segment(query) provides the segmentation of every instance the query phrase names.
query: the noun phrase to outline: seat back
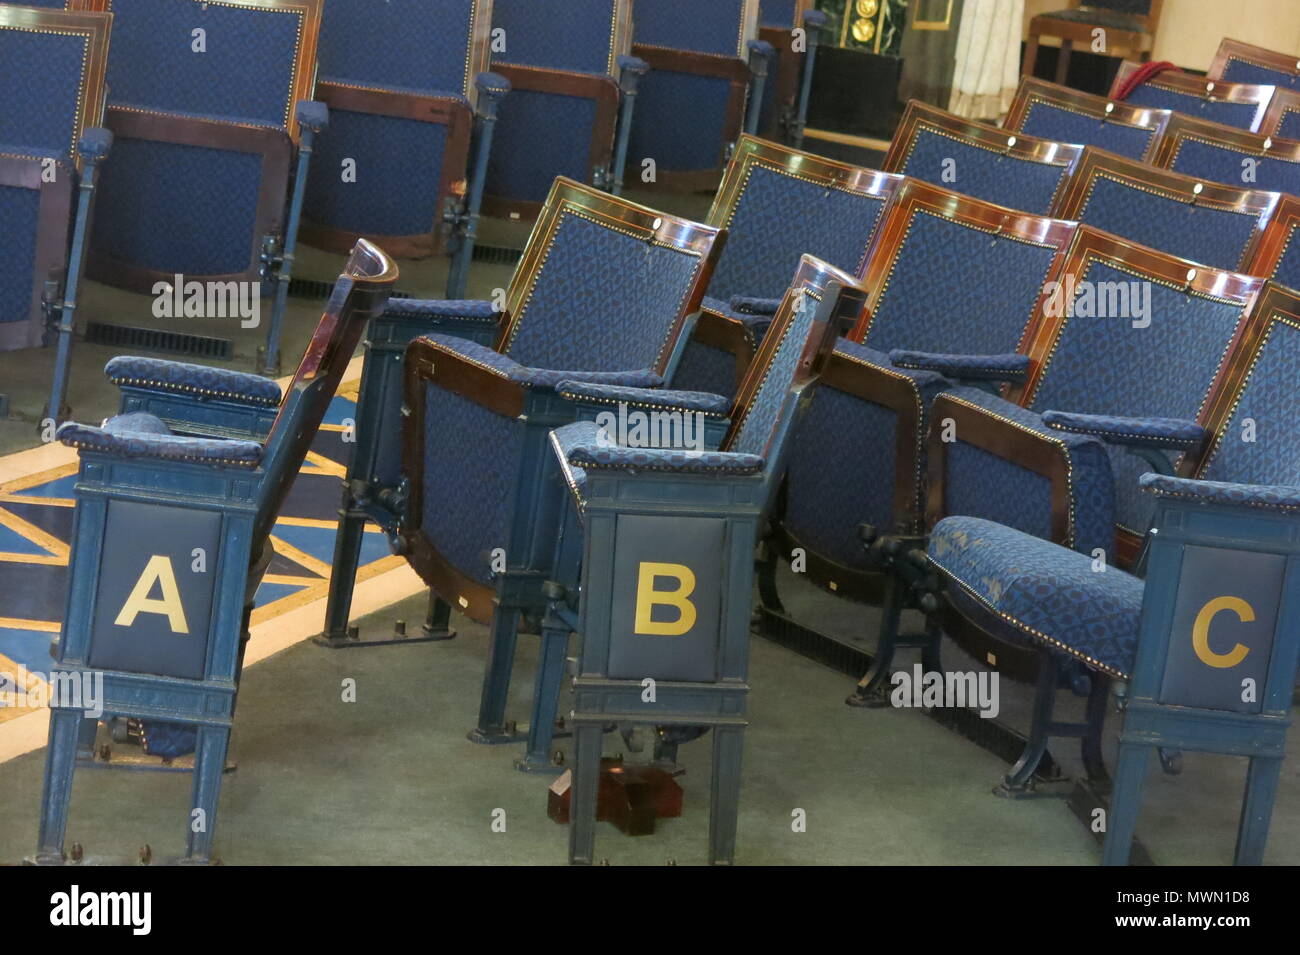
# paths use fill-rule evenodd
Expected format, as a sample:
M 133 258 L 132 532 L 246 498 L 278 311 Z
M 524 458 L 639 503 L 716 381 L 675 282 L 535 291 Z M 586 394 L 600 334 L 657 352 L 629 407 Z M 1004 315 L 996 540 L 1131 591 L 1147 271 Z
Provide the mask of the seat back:
M 1075 220 L 1171 254 L 1220 269 L 1237 270 L 1245 267 L 1279 199 L 1277 194 L 1216 183 L 1164 170 L 1091 148 L 1086 149 L 1053 212 L 1057 217 Z
M 262 255 L 266 241 L 284 242 L 294 149 L 301 135 L 296 103 L 313 98 L 322 0 L 85 0 L 112 11 L 114 17 L 107 123 L 115 138 L 112 160 L 103 165 L 87 269 L 92 278 L 147 293 L 179 273 L 194 281 L 255 283 L 266 277 Z
M 101 13 L 74 13 L 2 4 L 0 14 L 0 99 L 6 106 L 0 113 L 0 154 L 54 159 L 67 166 L 80 168 L 77 146 L 83 130 L 102 122 L 105 75 L 112 18 Z
M 746 43 L 756 35 L 759 12 L 759 0 L 717 0 L 703 5 L 692 0 L 638 0 L 635 12 L 634 40 L 636 44 L 664 49 L 730 58 L 747 59 Z
M 524 366 L 561 370 L 620 371 L 651 368 L 664 373 L 675 356 L 686 317 L 697 311 L 722 242 L 720 230 L 655 211 L 563 178 L 557 179 L 529 239 L 507 293 L 497 349 Z
M 951 188 L 966 195 L 1035 214 L 1047 214 L 1082 151 L 1082 146 L 1038 139 L 969 120 L 914 99 L 907 104 L 882 166 L 884 170 L 911 176 Z
M 631 0 L 493 0 L 492 22 L 494 27 L 504 31 L 504 50 L 493 57 L 494 62 L 575 73 L 618 77 L 617 57 L 630 51 L 633 25 Z
M 727 245 L 719 257 L 709 288 L 710 297 L 725 301 L 739 295 L 778 298 L 784 293 L 779 283 L 797 267 L 802 254 L 810 254 L 853 274 L 865 264 L 867 249 L 886 201 L 903 181 L 903 177 L 856 167 L 743 134 L 738 143 L 707 219 L 709 224 L 728 231 Z
M 882 215 L 865 268 L 859 273 L 870 292 L 867 310 L 848 337 L 884 353 L 897 348 L 956 354 L 1010 353 L 1021 349 L 1028 323 L 1043 292 L 1044 284 L 1075 230 L 1072 223 L 1022 213 L 910 179 L 897 190 Z
M 6 266 L 0 274 L 0 351 L 40 345 L 44 329 L 43 295 L 47 279 L 59 279 L 68 262 L 68 245 L 73 213 L 73 194 L 82 160 L 76 148 L 84 129 L 100 124 L 104 103 L 104 81 L 112 16 L 102 13 L 77 13 L 0 4 L 0 102 L 6 104 L 0 112 L 0 252 Z
M 1259 128 L 1261 134 L 1292 139 L 1300 139 L 1300 90 L 1280 87 L 1276 87 Z
M 1225 37 L 1220 43 L 1207 74 L 1209 80 L 1262 85 L 1271 85 L 1279 89 L 1300 90 L 1300 59 L 1294 55 L 1279 52 Z
M 1300 360 L 1300 292 L 1270 283 L 1259 296 L 1250 328 L 1224 362 L 1224 368 L 1200 419 L 1211 436 L 1199 454 L 1187 454 L 1181 470 L 1184 476 L 1213 481 L 1263 485 L 1300 485 L 1300 420 L 1294 412 L 1300 390 L 1297 364 Z
M 645 170 L 644 160 L 654 160 L 656 184 L 682 189 L 713 188 L 727 148 L 742 131 L 749 78 L 747 44 L 758 35 L 758 0 L 713 0 L 705 5 L 694 0 L 638 0 L 635 10 L 634 53 L 650 64 L 651 72 L 641 81 L 637 104 L 637 118 L 630 140 L 629 159 L 632 170 Z
M 536 217 L 556 175 L 608 187 L 620 107 L 620 59 L 630 52 L 632 39 L 632 0 L 493 0 L 493 29 L 503 32 L 504 51 L 494 52 L 492 68 L 511 82 L 511 92 L 500 105 L 487 176 L 484 210 L 490 216 L 525 220 Z
M 462 98 L 471 102 L 475 96 L 474 77 L 487 68 L 487 38 L 493 18 L 492 0 L 392 0 L 379 4 L 364 0 L 328 0 L 320 30 L 320 80 L 378 89 Z
M 1230 347 L 1247 329 L 1252 305 L 1265 280 L 1206 267 L 1082 226 L 1067 253 L 1060 281 L 1043 300 L 1029 337 L 1030 372 L 1026 383 L 1011 390 L 1009 399 L 1035 411 L 1057 410 L 1075 413 L 1194 420 L 1201 414 Z M 1152 465 L 1115 446 L 1110 454 L 1115 491 L 1114 514 L 1121 531 L 1140 537 L 1148 524 L 1152 501 L 1139 493 L 1138 480 Z
M 807 0 L 761 0 L 760 7 L 760 25 L 764 28 L 780 28 L 788 31 L 800 25 L 799 16 L 803 9 L 809 6 Z
M 1292 195 L 1283 195 L 1270 218 L 1249 262 L 1243 270 L 1248 274 L 1268 277 L 1291 288 L 1300 288 L 1300 243 L 1293 241 L 1296 229 L 1300 226 L 1300 197 Z
M 1300 141 L 1283 139 L 1279 136 L 1257 134 L 1176 113 L 1159 142 L 1153 165 L 1196 177 L 1236 186 L 1243 185 L 1249 188 L 1300 194 Z
M 383 250 L 364 240 L 359 240 L 334 286 L 334 290 L 289 386 L 267 438 L 262 466 L 265 474 L 257 493 L 256 541 L 268 533 L 316 434 L 370 320 L 382 312 L 398 277 L 398 268 Z
M 1129 92 L 1126 101 L 1135 105 L 1158 109 L 1166 109 L 1248 130 L 1258 130 L 1274 90 L 1272 86 L 1216 81 L 1186 73 L 1167 71 L 1156 75 Z M 1142 64 L 1126 60 L 1120 67 L 1112 86 L 1111 95 L 1115 96 L 1118 90 Z
M 1127 102 L 1118 102 L 1028 76 L 1022 78 L 1015 97 L 1003 124 L 1003 128 L 1052 141 L 1096 146 L 1135 159 L 1147 159 L 1153 154 L 1157 140 L 1172 114 L 1167 110 L 1152 109 Z
M 86 0 L 114 14 L 112 49 L 108 70 L 109 105 L 136 112 L 177 114 L 239 124 L 283 129 L 297 142 L 299 132 L 294 110 L 297 101 L 310 99 L 315 79 L 316 51 L 323 0 L 224 0 L 219 4 L 200 0 Z

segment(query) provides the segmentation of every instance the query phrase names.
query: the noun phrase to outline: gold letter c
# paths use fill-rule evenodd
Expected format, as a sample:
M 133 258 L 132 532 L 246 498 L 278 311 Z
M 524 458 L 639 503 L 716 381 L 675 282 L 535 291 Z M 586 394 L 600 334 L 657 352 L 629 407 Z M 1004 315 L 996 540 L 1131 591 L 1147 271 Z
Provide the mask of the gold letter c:
M 1207 602 L 1198 613 L 1193 626 L 1192 641 L 1194 650 L 1199 659 L 1208 666 L 1220 669 L 1232 668 L 1240 664 L 1249 653 L 1249 648 L 1237 642 L 1229 653 L 1219 654 L 1211 649 L 1208 638 L 1209 628 L 1212 619 L 1218 612 L 1227 610 L 1234 612 L 1242 622 L 1251 622 L 1255 620 L 1255 614 L 1250 604 L 1238 597 L 1220 596 Z

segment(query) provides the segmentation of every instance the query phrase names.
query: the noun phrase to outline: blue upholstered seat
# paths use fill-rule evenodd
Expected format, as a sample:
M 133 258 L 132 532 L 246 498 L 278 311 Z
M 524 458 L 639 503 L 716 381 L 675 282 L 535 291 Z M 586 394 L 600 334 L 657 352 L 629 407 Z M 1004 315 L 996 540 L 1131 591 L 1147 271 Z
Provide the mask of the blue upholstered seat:
M 990 521 L 971 517 L 947 517 L 934 526 L 926 550 L 932 562 L 957 587 L 948 589 L 949 597 L 959 604 L 962 612 L 996 633 L 1024 643 L 1034 638 L 1122 679 L 1133 670 L 1143 593 L 1142 580 L 1111 566 L 1099 573 L 1091 557 Z

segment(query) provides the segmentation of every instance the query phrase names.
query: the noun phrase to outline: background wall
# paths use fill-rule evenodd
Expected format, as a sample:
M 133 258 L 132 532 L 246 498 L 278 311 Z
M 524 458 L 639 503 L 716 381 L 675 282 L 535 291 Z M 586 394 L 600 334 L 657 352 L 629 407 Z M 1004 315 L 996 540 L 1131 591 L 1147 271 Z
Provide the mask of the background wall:
M 1229 37 L 1283 52 L 1294 53 L 1300 59 L 1300 3 L 1295 0 L 1164 0 L 1152 59 L 1167 60 L 1189 69 L 1206 71 L 1221 38 Z M 1068 5 L 1064 0 L 1026 0 L 1026 32 L 1029 18 L 1037 14 L 1063 9 Z

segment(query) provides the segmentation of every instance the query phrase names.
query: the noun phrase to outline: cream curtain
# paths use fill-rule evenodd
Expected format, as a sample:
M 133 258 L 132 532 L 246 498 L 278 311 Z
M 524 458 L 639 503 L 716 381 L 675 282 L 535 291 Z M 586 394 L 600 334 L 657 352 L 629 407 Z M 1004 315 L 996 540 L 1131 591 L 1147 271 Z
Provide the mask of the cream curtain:
M 997 121 L 1009 110 L 1019 80 L 1020 48 L 1024 14 L 1024 0 L 965 0 L 957 42 L 953 88 L 948 110 L 966 118 Z

